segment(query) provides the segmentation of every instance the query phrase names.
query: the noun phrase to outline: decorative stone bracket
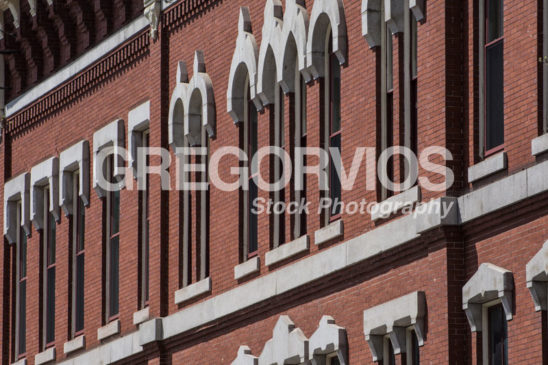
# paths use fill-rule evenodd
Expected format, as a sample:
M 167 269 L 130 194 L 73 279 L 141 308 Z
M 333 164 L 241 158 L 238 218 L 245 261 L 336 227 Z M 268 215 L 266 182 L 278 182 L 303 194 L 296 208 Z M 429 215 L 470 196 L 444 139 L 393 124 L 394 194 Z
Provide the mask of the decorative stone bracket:
M 493 300 L 500 299 L 501 301 L 508 321 L 512 320 L 513 314 L 512 294 L 514 289 L 512 272 L 489 263 L 483 263 L 472 277 L 464 286 L 462 290 L 463 302 L 463 306 L 471 328 L 471 332 L 481 332 L 482 328 L 483 305 Z
M 144 16 L 148 19 L 150 26 L 150 37 L 154 40 L 156 40 L 158 35 L 158 29 L 161 11 L 161 1 L 157 0 L 144 0 Z
M 404 296 L 366 310 L 363 314 L 364 322 L 364 334 L 373 355 L 373 361 L 378 361 L 382 360 L 383 354 L 383 342 L 385 336 L 389 335 L 395 354 L 406 353 L 406 334 L 407 328 L 412 327 L 416 334 L 419 346 L 423 346 L 425 338 L 424 321 L 426 314 L 426 301 L 424 292 L 414 292 Z
M 548 288 L 548 241 L 546 241 L 541 249 L 529 262 L 526 266 L 526 276 L 527 286 L 533 298 L 536 311 L 547 310 L 548 306 L 548 294 L 547 296 Z

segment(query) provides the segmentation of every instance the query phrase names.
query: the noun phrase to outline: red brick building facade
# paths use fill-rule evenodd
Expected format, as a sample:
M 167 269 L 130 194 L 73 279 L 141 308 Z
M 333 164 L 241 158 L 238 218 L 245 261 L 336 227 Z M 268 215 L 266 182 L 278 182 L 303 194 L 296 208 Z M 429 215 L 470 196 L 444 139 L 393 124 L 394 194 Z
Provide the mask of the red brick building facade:
M 548 3 L 540 0 L 451 1 L 447 0 L 201 0 L 157 1 L 4 0 L 0 50 L 3 57 L 1 98 L 4 108 L 0 165 L 0 179 L 5 240 L 1 251 L 1 364 L 375 364 L 548 364 L 548 245 L 548 161 L 548 61 Z M 312 213 L 304 216 L 258 214 L 256 222 L 246 209 L 251 193 L 223 191 L 212 183 L 207 193 L 176 190 L 178 168 L 195 160 L 175 157 L 177 147 L 206 146 L 210 157 L 226 145 L 252 149 L 278 144 L 292 154 L 292 147 L 338 147 L 343 165 L 349 171 L 357 147 L 372 147 L 374 159 L 363 159 L 353 189 L 339 191 L 343 202 L 396 202 L 414 209 L 392 210 L 389 216 L 319 210 L 320 199 L 337 191 L 322 192 L 316 175 L 305 174 L 305 197 Z M 420 154 L 434 145 L 446 148 L 452 156 L 433 156 L 438 169 L 421 163 L 418 183 L 401 193 L 389 193 L 375 178 L 375 162 L 386 147 L 403 145 Z M 146 191 L 137 191 L 137 181 L 129 177 L 119 193 L 106 192 L 98 179 L 103 170 L 114 179 L 142 164 L 134 150 L 146 145 L 167 149 L 171 158 L 168 189 L 163 189 L 160 175 L 150 174 Z M 126 161 L 111 160 L 99 166 L 100 155 L 109 146 L 126 148 L 133 156 Z M 230 168 L 239 166 L 235 155 L 219 161 L 219 176 L 227 182 L 236 180 Z M 304 196 L 287 187 L 281 196 L 258 189 L 257 198 L 287 201 Z M 259 173 L 268 180 L 278 173 L 275 160 L 264 159 Z M 396 181 L 403 180 L 406 164 L 395 159 L 388 173 Z M 428 202 L 442 206 L 440 211 L 420 210 Z M 442 185 L 436 191 L 426 188 L 426 181 Z M 160 157 L 151 155 L 150 165 L 159 165 Z M 247 142 L 256 134 L 256 148 Z

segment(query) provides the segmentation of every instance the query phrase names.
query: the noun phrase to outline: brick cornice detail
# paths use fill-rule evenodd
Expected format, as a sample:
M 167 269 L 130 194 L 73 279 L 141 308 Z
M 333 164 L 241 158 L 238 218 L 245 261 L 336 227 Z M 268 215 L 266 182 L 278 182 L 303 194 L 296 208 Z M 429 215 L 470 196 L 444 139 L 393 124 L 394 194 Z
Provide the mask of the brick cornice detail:
M 21 132 L 42 120 L 56 113 L 61 109 L 69 105 L 95 88 L 106 81 L 115 77 L 117 73 L 125 69 L 132 64 L 148 54 L 149 50 L 150 38 L 148 32 L 144 31 L 103 59 L 76 76 L 69 81 L 60 86 L 8 119 L 6 126 L 6 134 L 12 136 L 16 135 Z

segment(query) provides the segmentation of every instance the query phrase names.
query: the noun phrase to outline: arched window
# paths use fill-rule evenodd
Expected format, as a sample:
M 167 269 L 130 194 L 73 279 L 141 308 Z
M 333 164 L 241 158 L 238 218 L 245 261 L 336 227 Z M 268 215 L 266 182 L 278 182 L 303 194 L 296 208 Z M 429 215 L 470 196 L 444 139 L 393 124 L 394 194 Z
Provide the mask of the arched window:
M 177 85 L 171 98 L 169 120 L 169 142 L 182 160 L 183 168 L 182 178 L 178 187 L 180 191 L 180 206 L 182 213 L 180 220 L 182 227 L 181 237 L 182 241 L 180 255 L 180 285 L 182 289 L 175 294 L 175 300 L 177 304 L 181 303 L 211 290 L 211 282 L 209 278 L 209 205 L 210 204 L 208 167 L 210 154 L 210 139 L 215 137 L 215 109 L 212 82 L 205 70 L 204 58 L 202 51 L 196 51 L 192 78 L 189 83 L 185 64 L 180 62 L 177 74 Z M 186 291 L 185 288 L 193 283 L 197 286 L 194 290 Z M 194 169 L 190 164 L 197 165 Z
M 294 170 L 290 184 L 290 190 L 288 196 L 291 202 L 300 206 L 306 204 L 306 183 L 297 185 L 297 176 L 302 177 L 302 167 L 306 162 L 296 156 L 297 149 L 306 147 L 306 81 L 310 81 L 310 75 L 306 63 L 306 47 L 309 18 L 304 1 L 287 0 L 285 10 L 281 41 L 281 47 L 283 51 L 283 63 L 278 73 L 278 81 L 289 99 L 289 111 L 288 115 L 289 137 L 286 149 L 291 159 Z M 292 213 L 289 220 L 291 224 L 289 235 L 292 240 L 298 239 L 306 233 L 306 215 L 304 210 L 296 209 Z M 302 160 L 302 166 L 297 165 Z
M 238 35 L 230 72 L 227 96 L 228 111 L 239 128 L 239 147 L 245 153 L 249 160 L 242 162 L 242 167 L 247 169 L 247 188 L 241 187 L 239 194 L 240 202 L 239 206 L 240 210 L 239 218 L 240 222 L 240 262 L 244 262 L 258 254 L 258 218 L 253 204 L 258 196 L 258 188 L 254 181 L 258 171 L 258 166 L 251 166 L 252 159 L 258 149 L 258 121 L 257 108 L 262 106 L 256 92 L 258 46 L 252 33 L 251 22 L 248 7 L 240 7 Z
M 280 82 L 280 75 L 283 71 L 282 44 L 282 32 L 283 26 L 281 1 L 277 0 L 267 0 L 264 13 L 263 38 L 259 52 L 257 92 L 265 106 L 268 106 L 270 121 L 270 145 L 286 150 L 285 119 L 283 82 Z M 275 208 L 271 218 L 271 247 L 275 248 L 286 242 L 285 217 L 285 210 Z M 283 162 L 279 157 L 272 156 L 270 161 L 271 167 L 272 181 L 279 181 L 283 176 Z M 285 189 L 276 189 L 270 194 L 274 206 L 282 206 L 286 200 Z
M 250 97 L 249 77 L 245 84 L 245 89 L 244 122 L 241 131 L 241 147 L 249 159 L 244 163 L 247 169 L 248 185 L 248 189 L 242 189 L 241 196 L 243 209 L 242 220 L 242 225 L 243 229 L 242 236 L 244 261 L 248 258 L 255 256 L 258 252 L 258 216 L 254 207 L 254 203 L 258 196 L 258 188 L 254 180 L 258 172 L 258 166 L 252 164 L 252 159 L 258 149 L 258 118 L 257 111 L 253 102 Z
M 339 0 L 335 1 L 319 0 L 314 2 L 310 19 L 310 26 L 307 41 L 307 64 L 312 75 L 316 79 L 320 79 L 320 87 L 322 95 L 320 97 L 321 112 L 320 129 L 320 147 L 326 150 L 332 148 L 336 158 L 330 158 L 328 165 L 328 181 L 320 184 L 328 188 L 322 192 L 322 198 L 331 199 L 331 208 L 327 208 L 322 212 L 319 224 L 323 227 L 340 218 L 340 204 L 335 204 L 341 201 L 341 188 L 339 176 L 337 170 L 340 166 L 341 138 L 342 127 L 341 118 L 341 67 L 346 61 L 346 26 L 343 2 Z

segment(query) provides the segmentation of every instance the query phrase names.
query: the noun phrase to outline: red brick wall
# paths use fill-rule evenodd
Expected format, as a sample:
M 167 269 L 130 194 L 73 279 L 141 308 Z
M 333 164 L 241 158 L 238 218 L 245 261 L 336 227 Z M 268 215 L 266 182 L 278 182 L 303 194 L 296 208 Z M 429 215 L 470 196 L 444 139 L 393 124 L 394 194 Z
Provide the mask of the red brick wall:
M 230 364 L 240 344 L 247 344 L 258 356 L 280 314 L 287 314 L 310 337 L 323 314 L 329 314 L 348 330 L 351 364 L 371 364 L 371 356 L 362 331 L 362 311 L 415 290 L 425 290 L 428 308 L 427 343 L 420 351 L 424 363 L 473 364 L 476 346 L 461 308 L 460 289 L 482 262 L 491 262 L 514 272 L 516 292 L 516 314 L 509 326 L 511 363 L 540 363 L 540 318 L 525 287 L 525 265 L 547 238 L 543 214 L 532 215 L 522 206 L 523 219 L 517 223 L 510 219 L 518 214 L 508 210 L 503 224 L 493 216 L 460 229 L 433 232 L 410 244 L 408 249 L 392 251 L 319 283 L 238 314 L 237 319 L 220 320 L 216 327 L 190 336 L 160 353 L 173 353 L 172 364 Z M 158 40 L 149 42 L 147 54 L 113 74 L 63 108 L 9 134 L 2 153 L 0 184 L 83 139 L 93 142 L 93 132 L 117 118 L 127 119 L 128 112 L 148 98 L 151 102 L 151 145 L 167 147 L 167 113 L 178 61 L 185 61 L 191 78 L 194 50 L 204 50 L 207 71 L 214 85 L 218 136 L 211 143 L 211 153 L 223 146 L 238 146 L 238 129 L 226 111 L 226 91 L 236 38 L 239 7 L 249 5 L 255 38 L 260 45 L 264 0 L 222 1 L 161 33 Z M 431 145 L 448 146 L 454 154 L 457 185 L 450 193 L 455 195 L 470 188 L 466 182 L 467 163 L 477 161 L 477 85 L 474 11 L 473 0 L 465 6 L 449 1 L 428 1 L 427 21 L 419 26 L 419 74 L 418 79 L 419 151 Z M 151 177 L 151 316 L 164 316 L 238 286 L 232 271 L 239 262 L 238 203 L 238 194 L 211 189 L 210 271 L 213 284 L 212 294 L 179 306 L 174 304 L 173 295 L 179 287 L 180 199 L 178 191 L 161 193 L 159 177 Z M 506 145 L 510 174 L 532 164 L 529 141 L 538 134 L 537 1 L 505 0 L 505 57 Z M 342 149 L 344 166 L 350 168 L 356 146 L 375 147 L 378 133 L 377 50 L 370 50 L 361 33 L 361 1 L 345 1 L 348 48 L 347 64 L 342 68 Z M 85 332 L 87 349 L 97 346 L 96 330 L 102 325 L 102 203 L 91 190 L 91 205 L 86 211 L 86 269 Z M 121 195 L 120 317 L 123 335 L 135 331 L 131 318 L 138 305 L 137 270 L 137 192 L 124 190 Z M 58 359 L 62 359 L 63 344 L 68 340 L 68 218 L 63 217 L 57 228 L 57 297 L 56 346 Z M 38 270 L 40 235 L 34 230 L 28 242 L 29 279 L 27 313 L 27 358 L 31 365 L 39 348 Z M 320 94 L 319 81 L 307 85 L 308 145 L 319 146 Z M 263 263 L 260 273 L 244 281 L 269 273 L 290 262 L 270 268 L 264 267 L 264 257 L 270 246 L 269 216 L 259 216 L 259 254 Z M 5 295 L 3 303 L 2 336 L 2 363 L 10 363 L 11 299 Z M 367 216 L 343 216 L 345 241 L 376 227 Z M 353 191 L 343 192 L 343 201 L 376 200 L 376 191 L 366 191 L 365 170 L 363 166 Z M 394 66 L 394 136 L 397 143 L 401 114 L 399 65 Z M 259 114 L 259 147 L 270 144 L 269 110 Z M 316 178 L 307 177 L 307 196 L 315 213 L 319 196 Z M 235 161 L 232 157 L 222 161 L 220 175 L 227 180 Z M 307 222 L 310 237 L 320 226 L 319 217 L 312 213 Z M 8 292 L 9 272 L 3 270 L 0 291 Z M 295 261 L 324 249 L 311 244 L 310 252 L 290 261 Z M 421 171 L 421 175 L 439 183 L 439 175 Z M 5 243 L 0 262 L 7 263 L 9 250 Z M 445 195 L 423 190 L 424 199 Z M 175 163 L 171 164 L 171 187 L 175 187 Z M 267 178 L 269 166 L 266 159 L 260 169 Z M 8 120 L 24 120 L 25 113 Z M 314 1 L 305 2 L 310 13 Z M 259 196 L 268 199 L 268 193 L 260 192 Z

